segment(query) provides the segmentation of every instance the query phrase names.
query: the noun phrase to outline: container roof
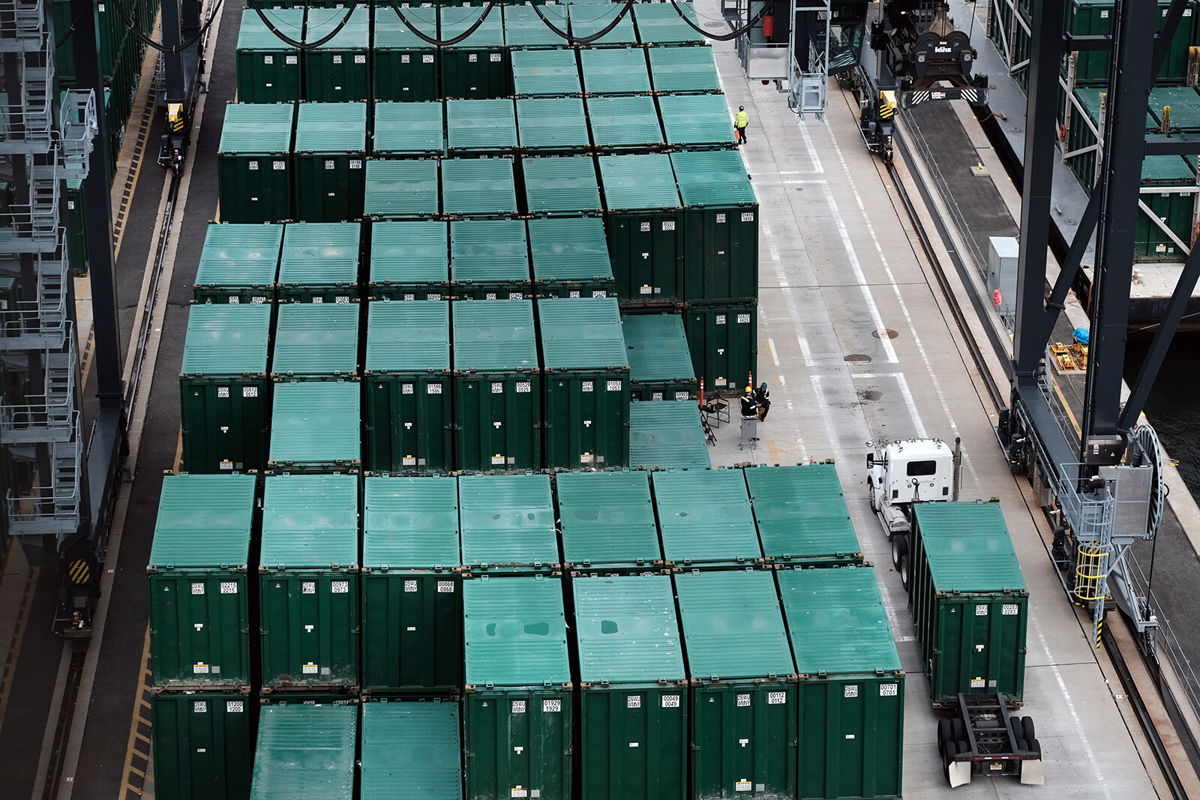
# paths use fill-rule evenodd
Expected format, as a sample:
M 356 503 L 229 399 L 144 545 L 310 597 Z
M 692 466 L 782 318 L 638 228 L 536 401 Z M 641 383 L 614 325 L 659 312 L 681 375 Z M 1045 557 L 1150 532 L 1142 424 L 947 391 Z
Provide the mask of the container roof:
M 408 49 L 435 50 L 435 46 L 423 40 L 410 30 L 391 7 L 381 6 L 376 13 L 374 23 L 374 50 Z M 431 38 L 438 39 L 438 17 L 437 8 L 409 6 L 401 10 L 409 23 Z
M 507 220 L 471 220 L 453 221 L 450 225 L 450 256 L 452 281 L 456 283 L 528 283 L 531 279 L 528 242 L 525 221 Z
M 1143 158 L 1141 179 L 1143 186 L 1163 185 L 1172 186 L 1190 186 L 1196 183 L 1196 172 L 1186 157 L 1169 155 L 1153 156 Z
M 371 244 L 370 283 L 431 284 L 446 284 L 449 279 L 449 224 L 441 221 L 388 221 L 371 224 Z
M 629 48 L 584 48 L 580 50 L 580 70 L 585 91 L 591 94 L 623 94 L 650 93 L 651 87 L 644 48 Z
M 432 217 L 439 212 L 438 160 L 386 160 L 370 159 L 366 164 L 364 199 L 364 215 L 381 217 L 412 216 Z
M 358 382 L 317 382 L 281 383 L 274 386 L 273 407 L 269 461 L 276 465 L 328 464 L 335 462 L 351 465 L 361 461 L 360 425 L 360 395 Z
M 713 571 L 680 573 L 674 576 L 690 676 L 694 679 L 720 678 L 725 680 L 794 675 L 794 665 L 772 574 L 768 571 Z
M 267 371 L 272 306 L 265 304 L 197 304 L 190 306 L 181 367 L 181 375 L 265 375 Z
M 564 472 L 554 475 L 565 560 L 575 566 L 613 564 L 650 564 L 662 558 L 647 472 Z
M 921 540 L 920 546 L 926 557 L 935 590 L 939 592 L 971 592 L 1018 591 L 1026 588 L 1020 566 L 1016 558 L 1000 506 L 996 503 L 939 502 L 916 504 L 916 529 Z
M 526 150 L 586 150 L 590 145 L 590 138 L 582 98 L 552 98 L 546 97 L 521 99 L 516 101 L 520 146 Z
M 713 151 L 681 151 L 670 155 L 683 204 L 687 206 L 714 207 L 755 204 L 757 200 L 740 154 L 735 150 Z
M 295 153 L 359 153 L 366 150 L 367 103 L 361 102 L 330 103 L 300 102 L 298 106 L 295 145 Z
M 715 145 L 732 145 L 732 121 L 724 94 L 682 94 L 677 95 L 659 95 L 658 101 L 667 143 L 674 146 Z
M 532 213 L 576 213 L 597 212 L 602 209 L 595 164 L 591 156 L 572 156 L 566 157 L 532 158 L 522 159 L 527 206 Z
M 505 40 L 506 45 L 513 48 L 528 47 L 565 47 L 567 42 L 547 26 L 537 14 L 538 10 L 563 32 L 569 30 L 566 9 L 549 5 L 540 5 L 536 12 L 531 5 L 507 5 L 502 8 Z
M 601 175 L 606 207 L 609 211 L 626 210 L 649 210 L 663 208 L 678 208 L 681 204 L 669 156 L 661 154 L 599 156 L 598 160 Z
M 764 553 L 768 556 L 801 558 L 861 553 L 861 549 L 836 472 L 834 464 L 814 464 L 805 466 L 765 467 L 747 468 L 744 472 Z
M 740 470 L 723 469 L 719 470 L 693 470 L 655 473 L 652 480 L 665 558 L 678 563 L 735 562 L 751 564 L 761 559 L 762 555 L 744 479 Z
M 620 577 L 596 577 L 571 579 L 575 603 L 575 632 L 579 648 L 580 680 L 586 683 L 653 683 L 661 680 L 680 681 L 687 679 L 671 580 L 668 575 L 637 575 Z
M 420 300 L 394 302 L 384 300 L 370 302 L 368 309 L 368 319 L 365 369 L 369 372 L 421 372 L 448 371 L 450 367 L 450 341 L 449 304 L 444 301 Z
M 598 216 L 531 219 L 527 222 L 534 277 L 539 281 L 613 280 L 612 269 L 603 222 Z
M 446 159 L 441 162 L 443 211 L 448 214 L 490 214 L 517 213 L 513 158 L 499 158 Z
M 358 373 L 359 304 L 338 304 L 289 303 L 278 306 L 272 373 L 276 376 L 350 376 Z
M 899 671 L 901 665 L 873 567 L 848 567 L 842 568 L 782 570 L 776 573 L 792 643 L 797 672 L 801 674 L 873 674 L 879 671 Z
M 635 31 L 633 15 L 630 10 L 631 4 L 590 4 L 569 6 L 569 15 L 572 37 L 581 38 L 593 35 L 604 29 L 613 22 L 614 17 L 622 15 L 621 19 L 612 30 L 590 44 L 603 46 L 607 45 L 638 44 L 638 39 Z
M 226 106 L 218 150 L 219 154 L 288 154 L 292 148 L 292 135 L 295 116 L 295 107 L 292 103 L 269 104 L 252 104 L 234 103 Z
M 476 150 L 497 151 L 516 148 L 517 144 L 516 115 L 513 101 L 509 99 L 453 99 L 445 101 L 446 115 L 447 145 L 449 151 Z
M 339 286 L 357 284 L 361 232 L 362 226 L 357 222 L 311 223 L 288 223 L 284 232 L 278 280 L 281 285 L 306 286 Z
M 365 481 L 362 567 L 371 569 L 386 568 L 394 569 L 443 567 L 452 568 L 461 565 L 456 478 L 436 476 L 432 477 L 367 477 Z
M 721 88 L 711 47 L 649 47 L 648 52 L 651 79 L 654 90 L 658 92 L 718 92 Z
M 452 305 L 453 325 L 453 365 L 456 370 L 500 371 L 530 371 L 538 369 L 536 338 L 533 322 L 532 302 L 528 300 L 459 301 Z
M 255 752 L 251 793 L 251 800 L 292 800 L 299 797 L 319 797 L 331 800 L 350 800 L 354 792 L 355 747 L 357 736 L 358 705 L 311 705 L 294 703 L 262 707 Z
M 262 568 L 325 568 L 335 565 L 342 567 L 358 565 L 358 477 L 353 475 L 270 475 L 265 480 L 260 563 Z
M 391 800 L 398 797 L 421 797 L 430 800 L 446 800 L 462 797 L 461 754 L 458 705 L 454 702 L 371 702 L 362 705 L 362 720 L 360 774 L 360 800 Z
M 693 4 L 689 2 L 680 2 L 676 4 L 665 3 L 657 4 L 636 4 L 632 9 L 638 32 L 639 39 L 643 44 L 666 43 L 678 44 L 685 43 L 704 44 L 704 37 L 693 28 L 687 25 L 679 16 L 680 10 L 694 24 L 699 25 Z
M 237 43 L 237 50 L 296 51 L 295 47 L 282 40 L 267 27 L 254 9 L 246 8 L 242 14 Z M 262 12 L 275 27 L 295 40 L 303 40 L 304 16 L 304 8 L 263 8 Z
M 557 96 L 577 94 L 581 92 L 579 69 L 574 51 L 570 49 L 553 49 L 549 50 L 514 50 L 511 54 L 515 94 L 519 96 L 530 96 L 534 95 Z M 539 25 L 551 36 L 557 37 L 538 20 Z M 516 6 L 506 6 L 506 13 L 522 7 Z
M 252 475 L 166 475 L 163 480 L 152 547 L 148 563 L 149 567 L 246 567 L 249 563 L 250 542 L 255 506 L 256 477 Z
M 630 465 L 637 467 L 668 469 L 708 469 L 711 463 L 700 420 L 697 404 L 694 400 L 665 400 L 649 402 L 633 402 L 630 406 Z
M 689 351 L 681 314 L 638 314 L 621 317 L 631 371 L 630 376 L 632 381 L 696 380 Z
M 444 122 L 443 117 L 444 105 L 438 101 L 423 102 L 376 102 L 374 109 L 374 123 L 372 145 L 373 152 L 377 154 L 408 153 L 439 153 L 445 149 Z
M 453 6 L 443 6 L 440 10 L 441 40 L 448 40 L 460 35 L 479 21 L 481 14 L 487 14 L 482 22 L 465 40 L 444 47 L 448 49 L 497 49 L 503 47 L 504 43 L 502 16 L 498 6 L 489 5 L 481 7 Z
M 207 228 L 195 280 L 197 286 L 273 286 L 276 278 L 284 228 L 283 224 L 256 224 L 212 223 Z
M 1156 122 L 1162 123 L 1164 106 L 1170 106 L 1170 127 L 1175 130 L 1195 131 L 1200 128 L 1200 94 L 1194 86 L 1174 86 L 1172 87 L 1153 87 L 1150 92 L 1148 105 L 1151 114 Z
M 366 50 L 370 48 L 371 24 L 369 7 L 354 7 L 346 20 L 347 10 L 344 8 L 308 8 L 305 36 L 303 40 L 307 43 L 315 42 L 327 36 L 341 25 L 340 30 L 328 41 L 315 49 L 332 51 L 341 50 Z
M 557 298 L 539 299 L 538 304 L 544 368 L 548 370 L 595 369 L 629 369 L 617 298 Z
M 664 141 L 657 108 L 652 97 L 647 95 L 624 97 L 588 97 L 586 102 L 595 146 L 600 149 L 624 147 L 662 145 Z
M 565 684 L 571 682 L 561 581 L 553 578 L 525 577 L 493 579 L 487 577 L 463 581 L 466 684 L 476 686 L 541 686 L 545 684 Z
M 459 477 L 459 503 L 463 561 L 464 565 L 555 564 L 560 562 L 549 475 L 541 474 L 520 475 L 465 475 Z

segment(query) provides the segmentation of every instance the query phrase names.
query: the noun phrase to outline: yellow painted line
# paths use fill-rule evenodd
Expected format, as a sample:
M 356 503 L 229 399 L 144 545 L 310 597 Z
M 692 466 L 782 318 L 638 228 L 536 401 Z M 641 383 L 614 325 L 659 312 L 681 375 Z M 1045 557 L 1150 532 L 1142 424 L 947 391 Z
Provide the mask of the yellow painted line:
M 177 448 L 172 471 L 176 474 L 180 474 L 182 470 L 183 448 L 182 431 L 180 428 L 177 445 Z
M 1075 416 L 1067 399 L 1056 381 L 1052 381 L 1054 390 L 1061 402 L 1062 406 L 1070 421 L 1077 435 L 1081 435 L 1081 426 Z
M 141 709 L 141 705 L 150 708 L 145 698 L 148 688 L 146 676 L 149 660 L 149 632 L 147 628 L 144 638 L 142 657 L 143 669 L 138 681 L 135 694 L 136 700 L 131 720 L 122 775 L 122 785 L 119 796 L 121 800 L 130 792 L 141 795 L 141 789 L 129 780 L 132 774 L 144 779 L 145 775 L 133 765 L 134 756 L 149 761 L 149 746 L 143 750 L 138 740 L 146 738 L 139 733 L 139 724 L 145 724 L 149 729 L 151 722 Z

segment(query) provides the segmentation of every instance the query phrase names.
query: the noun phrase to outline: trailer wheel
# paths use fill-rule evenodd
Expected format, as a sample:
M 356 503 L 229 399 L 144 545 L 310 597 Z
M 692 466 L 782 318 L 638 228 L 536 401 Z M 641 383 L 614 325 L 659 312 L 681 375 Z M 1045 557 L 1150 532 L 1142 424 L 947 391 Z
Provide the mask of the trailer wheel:
M 955 718 L 950 721 L 951 725 L 951 738 L 955 740 L 966 741 L 967 737 L 966 725 L 960 718 Z
M 898 571 L 901 559 L 908 554 L 909 550 L 907 534 L 903 534 L 897 533 L 890 536 L 891 552 L 893 565 Z
M 910 566 L 908 553 L 904 552 L 899 563 L 898 568 L 903 587 L 907 592 L 911 593 L 910 582 Z
M 937 725 L 937 739 L 939 751 L 945 753 L 947 742 L 953 739 L 951 725 L 950 719 L 939 719 Z
M 1034 739 L 1029 742 L 1029 746 L 1032 751 L 1040 758 L 1042 757 L 1042 752 L 1041 748 L 1040 743 L 1037 739 Z
M 1036 740 L 1036 732 L 1034 720 L 1030 716 L 1021 717 L 1021 727 L 1022 737 L 1029 742 L 1032 742 Z

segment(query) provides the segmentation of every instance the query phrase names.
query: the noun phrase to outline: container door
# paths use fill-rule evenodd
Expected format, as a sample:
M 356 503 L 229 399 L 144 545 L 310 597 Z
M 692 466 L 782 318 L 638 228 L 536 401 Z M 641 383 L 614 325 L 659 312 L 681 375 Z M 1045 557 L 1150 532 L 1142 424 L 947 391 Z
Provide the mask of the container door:
M 610 373 L 581 376 L 546 374 L 546 466 L 571 469 L 623 467 L 628 465 L 629 417 L 630 388 L 627 373 Z
M 799 712 L 799 754 L 798 797 L 802 800 L 850 797 L 900 797 L 903 744 L 903 675 L 862 681 L 801 681 L 798 692 Z
M 539 798 L 543 800 L 571 800 L 571 733 L 572 701 L 569 693 L 495 693 L 469 695 L 465 701 L 465 770 L 467 789 L 466 796 L 470 798 Z
M 692 690 L 692 796 L 698 800 L 713 797 L 766 798 L 793 797 L 796 789 L 796 724 L 795 687 L 791 685 L 763 686 L 711 686 Z
M 437 51 L 432 48 L 428 51 L 414 50 L 407 51 L 379 50 L 373 51 L 375 88 L 374 98 L 377 102 L 390 101 L 401 101 L 410 102 L 439 100 Z
M 265 103 L 295 102 L 304 99 L 301 90 L 299 56 L 296 52 L 249 50 L 240 50 L 237 54 L 237 95 L 240 102 Z
M 261 576 L 261 640 L 263 685 L 270 687 L 311 686 L 359 686 L 358 643 L 358 576 L 346 574 L 314 576 L 291 573 Z
M 949 702 L 954 701 L 959 692 L 1001 692 L 1022 699 L 1025 658 L 1025 633 L 1027 598 L 1013 597 L 982 597 L 951 601 L 943 600 L 937 621 L 936 646 L 926 657 L 934 701 Z
M 756 325 L 757 309 L 755 304 L 723 306 L 693 306 L 684 314 L 685 330 L 696 376 L 705 378 L 707 386 L 739 392 L 750 381 L 752 371 L 756 377 L 757 344 Z
M 449 574 L 390 573 L 363 576 L 363 687 L 373 691 L 451 692 L 460 687 L 462 679 L 463 647 L 461 585 L 458 578 Z
M 251 681 L 248 633 L 249 626 L 245 576 L 232 574 L 217 576 L 184 576 L 155 574 L 150 579 L 151 598 L 150 613 L 151 661 L 155 685 L 249 685 Z
M 609 218 L 608 225 L 612 264 L 618 296 L 623 299 L 647 302 L 670 302 L 683 298 L 683 250 L 684 246 L 682 212 L 620 214 Z
M 168 693 L 154 695 L 152 699 L 152 726 L 155 794 L 164 800 L 186 800 L 206 798 L 228 798 L 232 800 L 244 800 L 249 797 L 254 747 L 251 714 L 253 709 L 246 694 L 194 694 Z
M 245 156 L 227 155 L 219 157 L 218 173 L 220 204 L 219 213 L 222 222 L 251 223 L 280 222 L 292 219 L 292 174 L 287 154 Z
M 686 689 L 639 689 L 616 687 L 608 690 L 585 690 L 581 695 L 582 730 L 581 779 L 583 800 L 683 800 L 686 796 L 687 762 Z
M 758 229 L 756 208 L 698 209 L 685 212 L 685 299 L 728 302 L 752 300 L 758 296 Z
M 243 472 L 263 469 L 266 460 L 267 440 L 266 424 L 269 400 L 266 380 L 236 381 L 221 383 L 181 379 L 181 412 L 184 466 L 187 472 L 198 473 Z
M 296 211 L 297 219 L 308 222 L 339 222 L 355 220 L 362 216 L 365 187 L 365 161 L 362 154 L 318 154 L 295 155 L 297 175 L 296 180 Z
M 470 471 L 495 471 L 537 469 L 541 467 L 541 413 L 540 380 L 538 376 L 523 375 L 518 377 L 498 376 L 494 378 L 464 378 L 458 381 L 455 396 L 458 431 L 458 469 Z
M 437 473 L 453 469 L 451 457 L 451 429 L 452 409 L 448 378 L 385 377 L 369 382 L 367 399 L 368 468 L 375 471 Z

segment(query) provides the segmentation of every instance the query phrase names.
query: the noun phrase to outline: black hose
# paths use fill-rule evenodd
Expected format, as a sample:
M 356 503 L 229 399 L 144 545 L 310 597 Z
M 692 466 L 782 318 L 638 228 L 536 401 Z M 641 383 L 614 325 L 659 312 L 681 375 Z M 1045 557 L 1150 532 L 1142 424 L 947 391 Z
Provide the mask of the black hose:
M 246 0 L 249 7 L 254 10 L 260 19 L 270 32 L 278 38 L 288 44 L 301 50 L 315 49 L 330 41 L 341 32 L 350 19 L 357 6 L 352 4 L 347 10 L 345 15 L 329 34 L 313 42 L 307 42 L 293 39 L 281 31 L 269 20 L 264 11 L 258 4 L 258 0 Z
M 68 28 L 55 43 L 55 49 L 62 47 L 73 35 L 76 30 L 84 9 L 81 9 L 73 18 Z
M 187 41 L 173 46 L 167 46 L 154 40 L 142 33 L 120 0 L 113 0 L 114 4 L 128 29 L 147 46 L 160 52 L 173 54 L 181 52 L 191 47 L 201 40 L 211 26 L 219 16 L 224 0 L 218 0 L 208 18 L 200 28 L 196 35 Z
M 719 41 L 730 41 L 746 34 L 769 12 L 773 11 L 774 2 L 767 2 L 754 17 L 749 20 L 745 26 L 723 34 L 709 32 L 693 22 L 687 17 L 679 6 L 677 0 L 670 0 L 673 7 L 681 19 L 694 30 L 704 36 Z
M 415 36 L 429 44 L 440 47 L 454 45 L 467 39 L 481 26 L 496 4 L 490 1 L 483 9 L 478 19 L 462 33 L 449 39 L 441 40 L 430 36 L 426 34 L 411 23 L 394 0 L 388 0 L 389 4 L 401 21 Z M 438 7 L 433 7 L 434 13 L 438 13 Z
M 631 10 L 635 0 L 626 0 L 623 7 L 610 23 L 600 30 L 587 36 L 577 37 L 559 29 L 545 16 L 537 3 L 532 4 L 533 11 L 552 32 L 573 44 L 589 44 L 598 40 L 612 31 Z

